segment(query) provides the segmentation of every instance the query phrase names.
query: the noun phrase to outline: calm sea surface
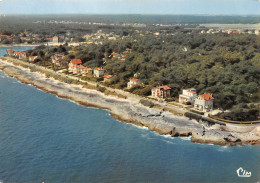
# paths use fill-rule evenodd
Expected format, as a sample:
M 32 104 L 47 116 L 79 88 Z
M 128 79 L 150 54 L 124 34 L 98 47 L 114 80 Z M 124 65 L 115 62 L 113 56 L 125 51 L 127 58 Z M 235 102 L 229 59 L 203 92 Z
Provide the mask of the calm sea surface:
M 189 138 L 171 138 L 167 136 L 161 136 L 146 129 L 140 128 L 117 121 L 110 116 L 108 111 L 84 107 L 67 100 L 61 99 L 52 94 L 46 93 L 37 89 L 32 86 L 23 84 L 14 79 L 7 76 L 0 71 L 0 179 L 4 182 L 29 183 L 46 182 L 44 183 L 74 182 L 160 182 L 256 182 L 260 181 L 260 146 L 247 146 L 225 147 L 191 143 Z M 235 172 L 240 166 L 253 174 L 250 178 L 239 178 Z M 6 48 L 0 48 L 0 55 L 4 54 Z M 18 48 L 21 50 L 29 48 Z

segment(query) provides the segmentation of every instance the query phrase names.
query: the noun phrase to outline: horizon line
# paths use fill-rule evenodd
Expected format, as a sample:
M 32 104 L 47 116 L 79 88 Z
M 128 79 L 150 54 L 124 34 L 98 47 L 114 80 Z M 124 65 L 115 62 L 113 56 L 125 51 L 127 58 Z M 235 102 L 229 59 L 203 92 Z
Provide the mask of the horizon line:
M 43 13 L 35 14 L 36 13 L 30 14 L 22 13 L 20 14 L 1 14 L 0 16 L 11 16 L 28 15 L 26 16 L 31 15 L 29 16 L 38 15 L 131 15 L 137 15 L 148 16 L 146 15 L 155 16 L 259 16 L 260 18 L 260 14 L 162 14 L 138 13 L 45 13 L 47 14 Z

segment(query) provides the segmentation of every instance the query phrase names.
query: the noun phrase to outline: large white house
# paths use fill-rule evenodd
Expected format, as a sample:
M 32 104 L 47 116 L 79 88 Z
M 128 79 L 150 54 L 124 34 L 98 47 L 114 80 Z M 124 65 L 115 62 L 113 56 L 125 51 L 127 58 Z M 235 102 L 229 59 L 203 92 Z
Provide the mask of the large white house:
M 213 99 L 212 94 L 208 93 L 202 95 L 200 95 L 195 99 L 194 106 L 195 108 L 204 112 L 208 112 L 212 110 L 213 110 L 213 105 L 214 97 Z
M 79 59 L 72 59 L 69 64 L 68 72 L 69 70 L 69 72 L 73 72 L 73 74 L 79 74 L 80 72 L 80 67 L 79 67 L 82 63 L 83 62 Z
M 179 102 L 181 103 L 185 103 L 189 102 L 193 104 L 197 96 L 196 89 L 192 88 L 190 89 L 184 89 L 182 94 L 180 95 L 179 96 Z

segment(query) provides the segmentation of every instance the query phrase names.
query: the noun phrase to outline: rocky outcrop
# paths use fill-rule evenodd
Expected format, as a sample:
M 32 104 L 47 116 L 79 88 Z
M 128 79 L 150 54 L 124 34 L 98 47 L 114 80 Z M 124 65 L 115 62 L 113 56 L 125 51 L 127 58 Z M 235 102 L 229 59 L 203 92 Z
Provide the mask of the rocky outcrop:
M 169 134 L 172 136 L 192 136 L 192 142 L 203 143 L 208 143 L 222 145 L 240 145 L 249 143 L 252 144 L 260 144 L 260 135 L 259 126 L 249 126 L 248 130 L 240 131 L 232 131 L 232 125 L 226 126 L 222 124 L 210 123 L 200 123 L 195 120 L 190 120 L 189 118 L 176 116 L 169 112 L 162 110 L 146 107 L 136 102 L 130 100 L 107 96 L 100 92 L 91 90 L 83 89 L 78 86 L 73 86 L 50 79 L 46 79 L 42 75 L 10 65 L 4 62 L 0 62 L 0 69 L 2 70 L 10 76 L 15 78 L 24 83 L 31 84 L 40 89 L 55 94 L 60 97 L 72 100 L 82 105 L 106 109 L 111 111 L 111 116 L 121 121 L 132 123 L 140 126 L 144 126 L 160 134 Z M 234 127 L 234 129 L 239 129 L 238 127 Z M 224 129 L 228 129 L 228 131 Z

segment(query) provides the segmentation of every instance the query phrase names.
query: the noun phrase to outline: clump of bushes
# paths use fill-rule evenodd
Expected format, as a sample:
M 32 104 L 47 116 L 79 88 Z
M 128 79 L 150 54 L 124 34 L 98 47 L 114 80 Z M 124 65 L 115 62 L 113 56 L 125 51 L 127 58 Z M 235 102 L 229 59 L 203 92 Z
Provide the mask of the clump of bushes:
M 200 115 L 204 115 L 204 112 L 197 111 L 192 109 L 189 110 L 192 112 Z
M 174 102 L 176 100 L 173 98 L 168 98 L 166 99 L 165 100 L 165 101 L 170 102 Z
M 101 86 L 98 86 L 97 89 L 97 91 L 99 91 L 103 93 L 106 91 L 106 88 Z
M 218 115 L 218 117 L 226 120 L 239 121 L 254 121 L 258 120 L 259 112 L 259 110 L 255 109 L 239 109 L 241 110 L 236 110 L 229 112 L 222 113 Z
M 80 85 L 82 83 L 78 80 L 72 80 L 71 84 Z
M 260 111 L 257 105 L 253 104 L 248 105 L 244 103 L 234 106 L 230 112 L 224 112 L 217 115 L 217 117 L 227 120 L 236 121 L 254 121 L 258 120 L 258 119 L 260 112 Z
M 97 86 L 89 84 L 84 84 L 83 87 L 87 89 L 97 90 Z
M 37 71 L 35 67 L 30 67 L 30 72 L 36 72 Z
M 196 121 L 200 121 L 202 118 L 202 116 L 194 113 L 188 112 L 187 111 L 184 115 L 190 119 L 191 121 L 191 119 L 195 119 Z
M 142 99 L 138 102 L 145 106 L 149 107 L 150 108 L 154 107 L 156 105 L 154 103 L 148 100 Z
M 71 84 L 73 80 L 68 78 L 66 78 L 66 80 L 65 78 L 63 82 L 68 83 L 66 84 Z

